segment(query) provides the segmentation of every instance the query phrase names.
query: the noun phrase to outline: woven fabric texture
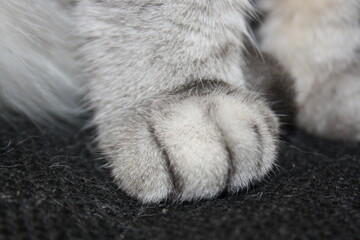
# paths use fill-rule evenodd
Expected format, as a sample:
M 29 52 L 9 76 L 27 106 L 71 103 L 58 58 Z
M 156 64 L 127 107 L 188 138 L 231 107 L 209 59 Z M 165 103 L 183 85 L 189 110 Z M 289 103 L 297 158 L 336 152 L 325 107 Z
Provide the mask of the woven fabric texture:
M 127 196 L 113 183 L 108 169 L 104 167 L 105 162 L 97 155 L 91 142 L 91 130 L 72 136 L 70 141 L 65 138 L 58 137 L 53 133 L 46 133 L 25 122 L 16 126 L 0 120 L 0 239 L 87 239 L 115 239 L 234 239 L 360 239 L 360 143 L 327 141 L 297 131 L 286 137 L 282 145 L 277 168 L 263 181 L 235 195 L 224 194 L 215 200 L 181 204 L 165 203 L 157 205 L 143 205 Z

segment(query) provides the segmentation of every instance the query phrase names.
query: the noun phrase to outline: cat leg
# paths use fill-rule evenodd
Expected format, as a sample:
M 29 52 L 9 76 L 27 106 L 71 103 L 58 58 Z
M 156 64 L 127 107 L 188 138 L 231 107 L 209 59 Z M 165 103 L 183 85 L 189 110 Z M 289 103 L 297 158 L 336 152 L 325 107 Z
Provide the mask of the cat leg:
M 273 166 L 276 154 L 278 130 L 277 118 L 261 98 L 246 88 L 242 70 L 242 40 L 246 32 L 244 13 L 251 8 L 248 1 L 209 1 L 205 0 L 167 1 L 105 1 L 83 0 L 78 7 L 78 28 L 81 35 L 86 40 L 80 52 L 89 80 L 89 100 L 95 111 L 94 123 L 97 125 L 99 146 L 108 160 L 115 180 L 124 191 L 144 202 L 156 202 L 171 198 L 182 201 L 213 198 L 225 190 L 236 192 L 267 174 Z
M 310 132 L 321 136 L 331 138 L 360 140 L 360 24 L 359 20 L 360 12 L 360 3 L 356 0 L 343 1 L 339 0 L 298 1 L 294 0 L 268 0 L 260 2 L 268 13 L 264 23 L 260 30 L 261 44 L 263 49 L 276 57 L 280 62 L 291 74 L 295 80 L 296 101 L 298 111 L 296 116 L 298 125 Z

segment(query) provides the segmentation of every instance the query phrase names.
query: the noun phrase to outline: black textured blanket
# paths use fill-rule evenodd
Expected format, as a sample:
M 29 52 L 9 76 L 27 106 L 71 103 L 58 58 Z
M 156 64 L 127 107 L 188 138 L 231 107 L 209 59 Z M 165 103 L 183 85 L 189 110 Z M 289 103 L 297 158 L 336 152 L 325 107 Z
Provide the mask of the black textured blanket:
M 360 239 L 360 144 L 348 142 L 333 142 L 306 135 L 299 131 L 287 137 L 280 154 L 277 167 L 267 179 L 234 196 L 224 195 L 215 200 L 192 203 L 175 204 L 143 205 L 128 197 L 114 185 L 108 169 L 103 167 L 105 162 L 96 155 L 90 142 L 91 131 L 74 136 L 70 144 L 59 138 L 48 140 L 32 124 L 24 124 L 16 128 L 1 120 L 0 125 L 0 239 L 153 239 L 319 239 Z

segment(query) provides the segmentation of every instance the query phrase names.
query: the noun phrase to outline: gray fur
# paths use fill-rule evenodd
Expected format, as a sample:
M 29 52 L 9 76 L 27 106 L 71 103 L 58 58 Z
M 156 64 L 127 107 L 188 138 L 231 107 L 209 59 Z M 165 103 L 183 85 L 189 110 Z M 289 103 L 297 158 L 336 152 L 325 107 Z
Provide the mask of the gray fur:
M 278 44 L 272 21 L 283 16 L 277 4 L 284 4 L 284 13 L 297 4 L 296 0 L 268 0 L 266 8 L 270 14 L 262 29 L 263 47 L 277 57 L 280 63 L 270 60 L 266 54 L 257 56 L 250 50 L 244 55 L 245 42 L 250 39 L 245 16 L 253 11 L 249 0 L 91 0 L 23 1 L 0 2 L 0 29 L 5 29 L 11 37 L 0 39 L 0 72 L 4 73 L 0 80 L 0 107 L 23 113 L 35 120 L 55 117 L 70 119 L 82 112 L 79 99 L 84 85 L 87 101 L 95 113 L 93 123 L 97 128 L 97 141 L 110 166 L 115 180 L 122 190 L 144 202 L 157 202 L 169 199 L 176 199 L 181 201 L 213 198 L 224 191 L 237 192 L 265 176 L 273 167 L 277 152 L 279 129 L 278 118 L 257 91 L 264 92 L 274 100 L 274 88 L 280 92 L 289 106 L 298 105 L 297 121 L 300 126 L 321 135 L 335 137 L 359 138 L 359 74 L 358 57 L 350 57 L 342 69 L 335 72 L 322 69 L 327 80 L 317 95 L 307 99 L 302 99 L 309 87 L 301 89 L 301 79 L 282 57 L 289 49 L 273 48 Z M 321 9 L 330 3 L 335 4 L 340 0 L 303 1 L 307 7 L 298 11 L 307 11 L 314 6 Z M 357 0 L 351 0 L 342 6 L 353 15 Z M 289 60 L 306 59 L 306 52 L 294 52 Z M 360 35 L 355 30 L 352 46 L 358 46 L 357 39 Z M 331 104 L 341 106 L 342 110 L 330 108 Z M 340 58 L 335 61 L 331 57 L 330 62 L 332 67 Z M 302 32 L 300 28 L 294 28 L 295 33 Z M 348 29 L 351 24 L 342 24 L 344 28 Z M 47 29 L 45 36 L 39 29 Z M 335 48 L 343 49 L 334 41 Z M 286 74 L 280 64 L 291 74 Z M 34 72 L 27 70 L 38 66 Z M 15 59 L 11 65 L 9 59 Z M 337 79 L 343 79 L 341 85 Z M 332 92 L 336 90 L 335 98 Z
M 132 195 L 146 202 L 160 201 L 175 195 L 180 200 L 192 200 L 214 197 L 226 189 L 237 191 L 267 173 L 272 167 L 276 152 L 276 134 L 267 128 L 266 119 L 272 121 L 271 125 L 277 128 L 277 120 L 265 104 L 246 89 L 242 69 L 242 44 L 247 31 L 244 13 L 251 9 L 248 1 L 119 1 L 100 1 L 83 0 L 78 7 L 77 17 L 78 28 L 81 36 L 88 40 L 82 48 L 83 63 L 87 68 L 90 79 L 89 88 L 89 98 L 96 111 L 94 121 L 98 128 L 98 136 L 99 146 L 110 161 L 115 179 L 123 189 Z M 255 125 L 259 131 L 255 132 L 251 126 Z M 218 116 L 222 113 L 233 117 Z M 265 139 L 262 146 L 259 139 Z M 228 129 L 228 124 L 235 129 Z

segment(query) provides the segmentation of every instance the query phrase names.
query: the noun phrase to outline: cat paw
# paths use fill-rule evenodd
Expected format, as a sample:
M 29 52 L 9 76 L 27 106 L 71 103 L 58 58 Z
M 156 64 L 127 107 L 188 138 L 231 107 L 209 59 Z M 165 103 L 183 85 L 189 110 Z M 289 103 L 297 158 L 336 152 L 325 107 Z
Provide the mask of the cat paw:
M 333 77 L 319 87 L 315 87 L 313 92 L 309 96 L 298 108 L 297 121 L 298 125 L 310 133 L 330 139 L 355 140 L 360 141 L 360 86 L 359 77 L 360 71 L 356 70 L 356 74 L 350 71 L 338 76 Z
M 274 114 L 260 99 L 243 94 L 223 94 L 219 93 L 202 96 L 190 96 L 181 100 L 171 101 L 152 111 L 147 120 L 133 119 L 128 123 L 128 127 L 120 132 L 116 131 L 122 138 L 117 138 L 116 142 L 99 144 L 108 156 L 114 177 L 121 188 L 130 195 L 144 202 L 158 202 L 169 198 L 181 201 L 187 201 L 214 198 L 225 190 L 235 192 L 247 187 L 253 182 L 260 179 L 269 172 L 273 166 L 277 151 L 278 123 Z

